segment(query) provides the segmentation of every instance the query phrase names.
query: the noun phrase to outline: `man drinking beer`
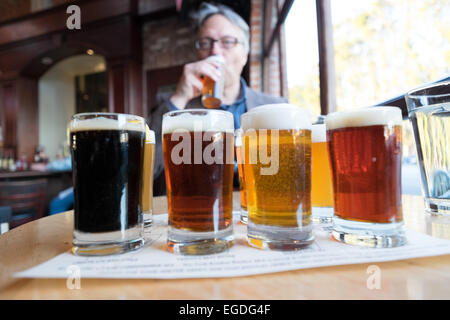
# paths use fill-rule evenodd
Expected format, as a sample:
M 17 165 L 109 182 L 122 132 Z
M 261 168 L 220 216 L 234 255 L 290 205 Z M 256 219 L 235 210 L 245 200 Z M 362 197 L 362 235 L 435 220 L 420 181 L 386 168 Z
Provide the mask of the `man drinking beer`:
M 155 179 L 158 181 L 155 186 L 155 195 L 165 193 L 161 137 L 161 124 L 162 116 L 165 112 L 181 109 L 214 107 L 231 112 L 234 116 L 234 125 L 236 129 L 240 127 L 240 115 L 249 110 L 259 105 L 286 102 L 286 99 L 257 92 L 248 87 L 245 81 L 241 76 L 242 71 L 248 59 L 250 34 L 248 25 L 239 15 L 226 6 L 203 3 L 195 15 L 197 30 L 197 39 L 195 44 L 199 60 L 185 65 L 182 74 L 175 91 L 168 99 L 164 101 L 152 112 L 150 121 L 151 127 L 156 133 L 156 146 Z M 205 93 L 209 81 L 215 83 L 223 80 L 221 91 L 215 98 L 215 103 L 209 104 L 201 92 Z M 221 57 L 216 59 L 211 57 Z

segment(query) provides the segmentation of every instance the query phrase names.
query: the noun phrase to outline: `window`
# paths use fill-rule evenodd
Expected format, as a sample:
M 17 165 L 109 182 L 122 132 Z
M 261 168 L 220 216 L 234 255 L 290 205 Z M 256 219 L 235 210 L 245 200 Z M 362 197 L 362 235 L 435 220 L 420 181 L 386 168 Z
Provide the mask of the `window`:
M 286 47 L 286 57 L 289 99 L 290 103 L 303 107 L 309 110 L 314 120 L 320 113 L 320 102 L 318 45 L 315 1 L 295 1 L 292 6 L 285 23 Z
M 331 1 L 331 9 L 333 25 L 333 36 L 335 57 L 336 97 L 337 110 L 346 110 L 364 106 L 373 105 L 402 94 L 416 87 L 442 78 L 450 73 L 450 3 L 446 0 L 370 0 L 366 1 L 350 0 Z

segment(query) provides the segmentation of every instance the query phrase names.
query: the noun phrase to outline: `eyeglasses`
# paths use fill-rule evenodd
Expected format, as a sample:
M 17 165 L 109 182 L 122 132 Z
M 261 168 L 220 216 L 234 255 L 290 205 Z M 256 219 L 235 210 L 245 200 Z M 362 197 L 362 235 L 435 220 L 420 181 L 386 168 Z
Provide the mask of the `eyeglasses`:
M 236 38 L 230 36 L 226 36 L 219 39 L 218 40 L 207 37 L 201 38 L 195 41 L 195 47 L 199 50 L 211 50 L 215 42 L 218 42 L 221 48 L 226 49 L 230 49 L 237 45 L 239 43 L 243 43 Z

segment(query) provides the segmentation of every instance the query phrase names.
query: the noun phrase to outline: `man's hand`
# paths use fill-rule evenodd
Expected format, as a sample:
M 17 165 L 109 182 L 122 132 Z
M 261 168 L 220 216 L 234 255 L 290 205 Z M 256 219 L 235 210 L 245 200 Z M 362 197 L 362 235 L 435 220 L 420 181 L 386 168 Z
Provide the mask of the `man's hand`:
M 220 78 L 219 65 L 213 61 L 205 59 L 203 60 L 187 64 L 184 67 L 183 72 L 175 92 L 170 99 L 175 106 L 180 109 L 184 109 L 188 101 L 200 95 L 203 87 L 203 83 L 201 79 L 202 76 L 207 76 L 216 81 Z

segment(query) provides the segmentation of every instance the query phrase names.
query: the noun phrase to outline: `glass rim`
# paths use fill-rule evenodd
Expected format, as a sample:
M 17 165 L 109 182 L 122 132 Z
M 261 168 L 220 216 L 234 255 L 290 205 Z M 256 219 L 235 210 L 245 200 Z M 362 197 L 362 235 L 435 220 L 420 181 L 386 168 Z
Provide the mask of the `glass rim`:
M 224 110 L 216 109 L 208 109 L 198 108 L 195 108 L 191 109 L 184 109 L 174 110 L 167 112 L 163 114 L 163 117 L 172 116 L 173 114 L 186 113 L 199 112 L 203 112 L 210 113 L 208 112 L 220 113 L 225 115 L 229 117 L 232 113 L 228 111 Z
M 131 114 L 99 112 L 88 112 L 84 113 L 79 113 L 72 116 L 69 125 L 69 131 L 71 132 L 97 130 L 129 130 L 142 132 L 146 133 L 146 121 L 143 117 Z M 97 122 L 94 126 L 92 121 Z M 112 126 L 110 121 L 115 124 Z M 109 121 L 108 125 L 105 121 Z M 104 121 L 100 118 L 106 119 Z
M 136 115 L 132 114 L 120 113 L 100 112 L 84 112 L 82 113 L 78 113 L 73 115 L 71 118 L 73 120 L 81 117 L 94 115 L 97 116 L 123 116 L 131 118 L 140 119 L 142 119 L 145 123 L 145 119 L 141 116 Z
M 428 94 L 423 91 L 433 88 L 439 87 L 450 86 L 450 81 L 442 81 L 444 82 L 439 82 L 425 85 L 423 86 L 417 87 L 411 90 L 406 93 L 406 97 L 409 98 L 413 99 L 421 97 L 429 97 L 438 98 L 448 96 L 450 96 L 450 89 L 448 93 L 438 94 Z M 422 90 L 423 93 L 419 94 Z

